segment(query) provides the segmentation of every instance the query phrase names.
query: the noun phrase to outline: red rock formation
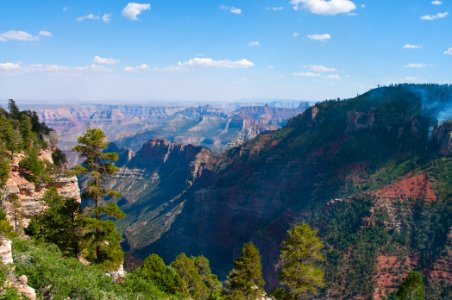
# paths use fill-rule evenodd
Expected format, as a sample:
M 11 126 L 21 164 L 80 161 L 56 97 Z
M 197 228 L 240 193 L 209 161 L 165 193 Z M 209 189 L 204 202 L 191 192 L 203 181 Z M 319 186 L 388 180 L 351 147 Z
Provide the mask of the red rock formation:
M 437 197 L 431 183 L 427 178 L 426 174 L 420 174 L 416 175 L 410 174 L 402 179 L 395 182 L 377 191 L 375 194 L 377 198 L 391 200 L 402 200 L 400 201 L 411 199 L 423 199 L 428 202 L 436 201 Z
M 373 294 L 373 300 L 381 300 L 385 299 L 388 294 L 396 291 L 401 283 L 407 275 L 409 271 L 415 263 L 408 257 L 401 258 L 397 256 L 389 256 L 381 254 L 376 257 L 376 264 L 373 279 L 375 283 L 375 288 Z

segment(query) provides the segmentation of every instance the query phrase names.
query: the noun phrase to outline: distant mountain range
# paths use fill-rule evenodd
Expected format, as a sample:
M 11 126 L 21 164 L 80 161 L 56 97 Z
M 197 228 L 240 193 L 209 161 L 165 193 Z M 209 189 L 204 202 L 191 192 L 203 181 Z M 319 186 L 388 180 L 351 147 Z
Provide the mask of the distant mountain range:
M 183 144 L 190 144 L 208 146 L 212 151 L 219 153 L 227 149 L 240 144 L 267 130 L 275 130 L 285 125 L 288 119 L 304 111 L 311 103 L 307 102 L 283 101 L 270 101 L 266 103 L 239 103 L 196 106 L 138 106 L 116 105 L 88 105 L 35 108 L 41 120 L 58 132 L 59 136 L 59 147 L 68 152 L 75 143 L 77 138 L 88 127 L 98 127 L 105 131 L 110 141 L 114 141 L 119 147 L 126 147 L 137 152 L 145 142 L 152 138 L 162 138 Z M 75 163 L 75 157 L 69 153 L 71 164 Z

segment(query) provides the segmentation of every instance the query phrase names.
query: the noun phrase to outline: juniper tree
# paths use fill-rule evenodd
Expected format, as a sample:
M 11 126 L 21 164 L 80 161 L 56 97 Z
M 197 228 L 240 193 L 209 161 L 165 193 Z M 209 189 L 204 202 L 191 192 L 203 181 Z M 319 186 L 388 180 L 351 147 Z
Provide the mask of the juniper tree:
M 281 285 L 286 288 L 290 298 L 297 299 L 303 299 L 308 298 L 318 294 L 318 289 L 324 287 L 324 273 L 317 265 L 324 260 L 324 255 L 320 252 L 323 247 L 323 242 L 317 236 L 317 231 L 313 230 L 308 224 L 304 223 L 302 225 L 294 226 L 288 233 L 288 238 L 282 244 L 279 262 L 281 269 L 279 273 L 279 280 Z
M 113 190 L 107 188 L 104 180 L 106 176 L 112 175 L 118 170 L 114 163 L 118 158 L 117 153 L 110 152 L 104 153 L 108 143 L 104 132 L 100 129 L 94 128 L 95 129 L 88 128 L 85 134 L 78 138 L 78 144 L 72 149 L 77 152 L 85 159 L 83 163 L 75 168 L 75 172 L 82 175 L 87 182 L 82 195 L 86 205 L 82 217 L 81 223 L 83 232 L 82 244 L 83 256 L 96 263 L 101 265 L 108 270 L 115 270 L 122 262 L 125 256 L 120 247 L 121 235 L 117 230 L 113 219 L 119 219 L 124 218 L 124 214 L 115 202 L 111 202 L 105 203 L 104 199 L 108 197 L 119 197 L 119 193 Z
M 252 242 L 245 243 L 241 251 L 241 256 L 234 261 L 233 268 L 229 274 L 225 282 L 224 287 L 225 299 L 257 299 L 262 297 L 264 293 L 264 289 L 263 289 L 265 282 L 262 276 L 261 256 L 258 250 Z

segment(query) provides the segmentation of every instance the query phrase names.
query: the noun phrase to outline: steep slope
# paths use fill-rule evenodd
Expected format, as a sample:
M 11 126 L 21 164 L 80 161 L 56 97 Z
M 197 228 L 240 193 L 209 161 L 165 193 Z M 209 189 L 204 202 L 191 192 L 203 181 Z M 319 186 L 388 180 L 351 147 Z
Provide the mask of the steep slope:
M 184 207 L 185 202 L 178 197 L 189 189 L 197 178 L 210 172 L 216 159 L 207 148 L 171 143 L 161 139 L 151 139 L 132 158 L 124 159 L 124 154 L 120 160 L 121 169 L 108 181 L 111 187 L 121 192 L 123 198 L 118 202 L 126 214 L 126 218 L 120 221 L 119 225 L 124 231 L 126 241 L 131 249 L 135 251 L 140 250 L 156 240 L 169 229 Z M 120 153 L 130 153 L 126 150 L 121 150 Z
M 176 201 L 185 203 L 182 211 L 169 230 L 151 245 L 134 253 L 143 256 L 151 252 L 157 252 L 169 260 L 182 251 L 192 254 L 203 254 L 211 259 L 213 269 L 223 277 L 229 271 L 232 259 L 245 241 L 253 240 L 262 252 L 265 276 L 270 288 L 276 285 L 276 262 L 279 246 L 288 228 L 294 223 L 306 220 L 315 225 L 327 243 L 328 264 L 333 273 L 328 272 L 328 286 L 337 286 L 324 292 L 334 298 L 366 298 L 375 293 L 385 294 L 403 278 L 403 272 L 388 283 L 381 280 L 387 265 L 403 265 L 409 268 L 422 268 L 427 274 L 435 268 L 432 262 L 444 259 L 449 223 L 444 207 L 450 198 L 450 167 L 451 144 L 451 125 L 445 121 L 450 118 L 452 86 L 402 85 L 376 89 L 356 98 L 344 101 L 327 101 L 314 106 L 301 115 L 290 120 L 288 126 L 276 132 L 263 134 L 239 147 L 232 149 L 222 156 L 215 169 L 215 180 L 211 184 L 212 176 L 201 177 L 188 191 L 178 197 Z M 400 242 L 399 223 L 415 229 L 426 241 L 419 243 L 414 236 Z M 324 217 L 325 208 L 348 206 L 347 210 Z M 419 213 L 428 215 L 428 219 L 414 216 L 418 199 L 427 206 Z M 431 239 L 435 240 L 429 244 L 430 256 L 424 260 L 416 257 Z M 394 262 L 393 254 L 406 253 L 400 261 Z M 394 217 L 393 211 L 401 212 L 400 220 Z M 411 191 L 411 185 L 421 185 L 419 189 Z M 435 292 L 444 292 L 444 288 L 438 287 Z M 340 232 L 348 233 L 351 237 L 343 236 Z M 441 284 L 431 283 L 428 288 Z M 438 228 L 430 223 L 434 219 Z M 388 211 L 380 213 L 382 207 Z M 345 286 L 342 281 L 351 283 Z

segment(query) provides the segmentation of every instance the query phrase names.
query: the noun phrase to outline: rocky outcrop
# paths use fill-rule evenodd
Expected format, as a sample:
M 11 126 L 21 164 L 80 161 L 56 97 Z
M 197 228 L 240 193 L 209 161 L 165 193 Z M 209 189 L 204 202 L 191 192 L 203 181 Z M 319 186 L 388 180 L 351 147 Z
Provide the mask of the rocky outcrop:
M 11 240 L 5 238 L 0 235 L 0 258 L 4 267 L 6 267 L 7 278 L 4 284 L 5 286 L 15 288 L 17 292 L 31 300 L 36 300 L 36 293 L 34 289 L 28 285 L 28 280 L 27 276 L 23 275 L 19 276 L 16 276 L 14 269 L 11 265 L 14 263 L 12 257 L 11 244 Z
M 29 181 L 20 174 L 19 169 L 19 161 L 25 156 L 22 154 L 16 154 L 12 160 L 10 175 L 4 187 L 1 192 L 1 204 L 5 211 L 7 219 L 16 230 L 20 231 L 28 226 L 31 218 L 42 213 L 47 208 L 46 203 L 42 200 L 45 194 L 50 188 L 54 187 L 60 195 L 66 198 L 74 199 L 79 202 L 81 201 L 77 178 L 74 176 L 70 177 L 60 176 L 56 176 L 52 179 L 51 183 L 39 185 Z M 45 150 L 40 152 L 40 159 L 52 162 L 51 150 Z

